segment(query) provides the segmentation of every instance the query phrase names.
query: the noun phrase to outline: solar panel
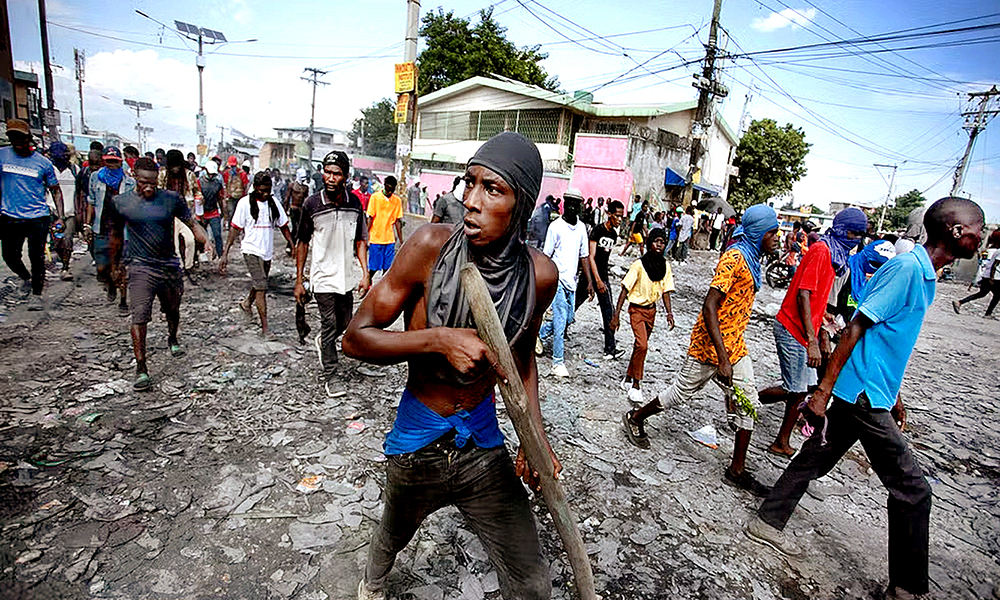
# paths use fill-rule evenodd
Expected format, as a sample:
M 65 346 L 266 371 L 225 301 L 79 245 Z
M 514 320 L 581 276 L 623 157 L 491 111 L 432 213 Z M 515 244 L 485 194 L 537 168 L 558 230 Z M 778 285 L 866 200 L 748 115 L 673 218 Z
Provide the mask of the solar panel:
M 227 40 L 223 33 L 218 31 L 213 31 L 214 36 L 216 40 L 223 42 L 227 42 Z
M 184 33 L 189 33 L 197 35 L 198 31 L 198 27 L 193 25 L 175 20 L 176 28 L 180 31 Z

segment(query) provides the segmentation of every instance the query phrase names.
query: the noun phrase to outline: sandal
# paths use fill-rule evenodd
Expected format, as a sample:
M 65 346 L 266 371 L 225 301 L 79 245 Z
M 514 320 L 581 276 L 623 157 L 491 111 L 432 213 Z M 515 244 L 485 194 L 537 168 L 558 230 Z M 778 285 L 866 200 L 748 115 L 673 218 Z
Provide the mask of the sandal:
M 152 379 L 148 373 L 142 372 L 144 373 L 139 373 L 136 379 L 133 384 L 133 389 L 136 391 L 144 391 L 149 390 L 152 386 Z
M 636 423 L 631 420 L 631 415 L 635 412 L 631 410 L 623 414 L 623 423 L 626 435 L 629 441 L 635 446 L 641 449 L 650 449 L 650 444 L 642 423 Z
M 186 352 L 184 348 L 178 344 L 171 344 L 169 347 L 170 354 L 174 357 L 178 357 L 183 356 Z

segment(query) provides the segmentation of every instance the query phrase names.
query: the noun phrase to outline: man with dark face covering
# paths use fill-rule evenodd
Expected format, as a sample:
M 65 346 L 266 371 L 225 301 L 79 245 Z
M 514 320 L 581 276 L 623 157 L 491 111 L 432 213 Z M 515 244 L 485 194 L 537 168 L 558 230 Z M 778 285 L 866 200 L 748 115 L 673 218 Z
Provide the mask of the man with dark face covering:
M 553 260 L 559 272 L 559 284 L 553 303 L 553 319 L 542 326 L 539 339 L 553 338 L 552 343 L 553 366 L 551 374 L 561 378 L 570 377 L 564 362 L 564 345 L 566 329 L 574 319 L 578 272 L 581 268 L 586 278 L 588 297 L 592 299 L 594 294 L 588 261 L 589 251 L 588 233 L 585 226 L 579 219 L 582 208 L 582 195 L 574 190 L 568 190 L 564 195 L 564 213 L 562 218 L 552 223 L 547 231 L 543 249 L 543 253 Z
M 369 600 L 383 599 L 385 582 L 397 554 L 405 547 L 424 518 L 441 507 L 454 504 L 480 538 L 499 577 L 501 593 L 507 600 L 548 598 L 552 589 L 546 561 L 541 557 L 536 528 L 525 491 L 516 476 L 520 476 L 537 491 L 539 478 L 519 450 L 515 465 L 510 461 L 496 418 L 494 388 L 498 377 L 521 377 L 528 396 L 530 413 L 541 437 L 545 440 L 538 400 L 537 370 L 532 348 L 544 312 L 555 292 L 559 272 L 548 258 L 524 244 L 522 236 L 541 184 L 542 162 L 536 146 L 521 135 L 505 131 L 485 143 L 469 163 L 465 174 L 464 227 L 428 223 L 411 235 L 384 278 L 373 287 L 360 306 L 342 342 L 346 355 L 377 364 L 409 362 L 408 381 L 397 412 L 396 421 L 384 444 L 388 459 L 383 519 L 370 544 L 368 563 L 357 597 Z M 474 262 L 486 281 L 518 366 L 518 373 L 501 373 L 495 356 L 477 336 L 460 280 L 460 267 L 468 261 Z M 407 329 L 403 332 L 387 331 L 402 313 Z M 562 467 L 549 449 L 556 474 Z

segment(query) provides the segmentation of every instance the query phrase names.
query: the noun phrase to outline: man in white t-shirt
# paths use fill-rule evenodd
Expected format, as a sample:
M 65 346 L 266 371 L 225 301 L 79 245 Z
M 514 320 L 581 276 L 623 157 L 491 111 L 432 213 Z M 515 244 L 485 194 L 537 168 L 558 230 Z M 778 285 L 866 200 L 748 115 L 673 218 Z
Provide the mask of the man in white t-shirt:
M 220 259 L 219 272 L 225 274 L 230 250 L 241 230 L 243 234 L 241 250 L 248 270 L 251 276 L 251 288 L 246 299 L 240 302 L 240 308 L 252 319 L 252 306 L 256 306 L 261 321 L 262 335 L 267 337 L 268 329 L 266 302 L 266 294 L 269 270 L 274 250 L 274 229 L 278 227 L 287 242 L 291 245 L 291 238 L 287 216 L 280 204 L 276 202 L 271 192 L 272 182 L 269 174 L 265 170 L 254 175 L 252 192 L 239 200 L 234 211 L 225 251 Z
M 712 217 L 712 230 L 710 238 L 710 247 L 713 251 L 718 249 L 718 244 L 723 226 L 725 221 L 725 216 L 721 207 L 718 207 L 716 213 Z
M 70 268 L 73 246 L 73 236 L 76 230 L 75 209 L 76 174 L 75 168 L 70 162 L 70 151 L 68 146 L 61 142 L 53 142 L 50 147 L 50 159 L 54 166 L 59 187 L 62 193 L 63 213 L 63 221 L 64 225 L 61 231 L 56 227 L 51 233 L 53 240 L 52 248 L 62 262 L 61 279 L 65 281 L 73 280 L 73 276 Z M 51 209 L 55 208 L 51 192 L 47 192 L 47 200 Z
M 680 219 L 677 243 L 674 249 L 674 257 L 679 262 L 683 262 L 687 259 L 690 241 L 693 231 L 695 221 L 694 216 L 694 206 L 688 206 L 685 212 Z
M 569 373 L 564 363 L 564 339 L 567 326 L 574 320 L 575 300 L 578 273 L 581 269 L 586 277 L 589 300 L 594 298 L 594 292 L 589 268 L 586 261 L 589 255 L 589 245 L 586 227 L 579 218 L 582 208 L 583 195 L 574 190 L 568 190 L 564 195 L 564 212 L 562 218 L 555 221 L 549 226 L 543 248 L 543 253 L 552 259 L 559 271 L 559 285 L 552 303 L 553 319 L 545 323 L 539 332 L 542 339 L 553 336 L 552 348 L 553 358 L 552 374 L 561 377 L 568 377 Z

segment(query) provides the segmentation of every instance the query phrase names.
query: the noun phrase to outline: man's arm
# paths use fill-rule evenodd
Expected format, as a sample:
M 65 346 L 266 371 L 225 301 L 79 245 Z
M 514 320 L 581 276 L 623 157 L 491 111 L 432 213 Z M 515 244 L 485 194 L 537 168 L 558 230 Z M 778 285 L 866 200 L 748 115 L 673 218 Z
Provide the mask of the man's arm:
M 807 401 L 807 409 L 817 416 L 821 417 L 825 415 L 826 407 L 837 379 L 857 343 L 868 329 L 874 324 L 871 319 L 859 311 L 851 321 L 841 332 L 840 341 L 834 350 L 828 362 L 823 379 L 816 390 Z
M 718 363 L 718 376 L 726 386 L 732 385 L 732 366 L 728 352 L 725 347 L 723 338 L 719 324 L 718 312 L 725 295 L 722 291 L 714 287 L 710 287 L 703 304 L 702 314 L 704 319 L 708 335 L 716 351 Z
M 62 222 L 64 218 L 64 208 L 63 204 L 64 200 L 60 185 L 49 186 L 49 190 L 52 195 L 53 201 L 56 207 L 57 223 Z
M 617 331 L 619 327 L 619 321 L 620 313 L 625 301 L 628 291 L 624 284 L 621 289 L 613 315 L 609 324 L 609 328 L 613 331 Z
M 361 267 L 362 277 L 358 284 L 357 291 L 362 298 L 370 291 L 371 283 L 370 275 L 367 267 L 368 263 L 368 244 L 366 240 L 359 240 L 355 242 L 355 253 Z
M 300 233 L 300 238 L 295 247 L 294 252 L 296 264 L 296 277 L 294 289 L 294 296 L 297 302 L 301 303 L 305 294 L 304 281 L 304 266 L 308 255 L 309 245 L 308 241 L 302 241 Z M 365 265 L 362 265 L 362 271 L 367 276 L 367 269 Z
M 196 221 L 190 213 L 185 217 L 179 219 L 190 228 L 196 241 L 201 244 L 205 245 L 207 253 L 211 256 L 212 250 L 207 233 L 203 227 Z
M 589 249 L 588 262 L 592 276 L 592 281 L 597 292 L 603 294 L 606 292 L 607 288 L 600 276 L 596 263 L 595 258 L 597 246 L 597 242 L 593 240 L 589 240 Z
M 671 291 L 663 292 L 662 300 L 664 308 L 666 312 L 666 317 L 670 326 L 671 331 L 675 326 L 674 316 L 672 312 L 671 301 Z
M 230 251 L 238 236 L 241 229 L 234 224 L 231 224 L 229 230 L 225 246 L 219 264 L 219 272 L 224 275 L 226 272 Z
M 394 222 L 394 228 L 396 236 L 401 246 L 404 243 L 403 232 L 403 221 L 401 217 Z
M 819 367 L 822 361 L 822 355 L 820 351 L 819 343 L 811 316 L 811 304 L 810 304 L 812 292 L 809 290 L 800 289 L 796 297 L 796 301 L 799 315 L 803 328 L 807 342 L 807 347 L 808 366 L 813 367 Z
M 470 373 L 482 367 L 483 363 L 498 364 L 495 356 L 479 338 L 475 330 L 440 327 L 399 332 L 385 330 L 396 320 L 406 307 L 416 302 L 423 291 L 424 282 L 445 238 L 437 228 L 423 228 L 416 232 L 410 242 L 401 249 L 392 267 L 378 284 L 371 288 L 348 327 L 342 342 L 344 355 L 373 364 L 396 364 L 425 354 L 441 354 L 459 373 Z
M 587 282 L 588 300 L 593 300 L 595 291 L 591 274 L 589 256 L 579 258 L 580 269 L 585 277 Z

